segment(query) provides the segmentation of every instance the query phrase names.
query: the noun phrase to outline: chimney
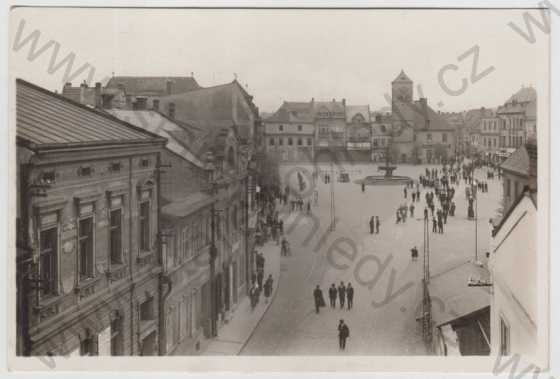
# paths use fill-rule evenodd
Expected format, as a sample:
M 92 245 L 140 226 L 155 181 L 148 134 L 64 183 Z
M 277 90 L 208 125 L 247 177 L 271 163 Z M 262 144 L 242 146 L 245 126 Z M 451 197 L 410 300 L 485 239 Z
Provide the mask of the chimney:
M 168 105 L 168 114 L 169 118 L 174 119 L 175 117 L 175 104 L 174 102 L 170 102 Z
M 159 111 L 159 104 L 160 100 L 158 99 L 153 99 L 152 104 L 152 109 L 155 111 Z
M 145 110 L 147 107 L 147 98 L 143 97 L 137 97 L 135 103 L 133 104 L 133 108 L 137 110 Z
M 96 82 L 95 85 L 94 96 L 95 108 L 101 109 L 103 104 L 102 105 L 101 90 L 101 84 L 100 82 Z
M 167 80 L 166 83 L 166 92 L 169 96 L 172 92 L 172 82 L 171 80 Z

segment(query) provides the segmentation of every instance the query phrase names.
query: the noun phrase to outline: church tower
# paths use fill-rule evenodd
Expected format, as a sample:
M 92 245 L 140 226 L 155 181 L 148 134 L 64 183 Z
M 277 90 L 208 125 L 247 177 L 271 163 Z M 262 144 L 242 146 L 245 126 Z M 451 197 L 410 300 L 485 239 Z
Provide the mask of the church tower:
M 402 69 L 400 73 L 396 79 L 392 81 L 392 101 L 409 102 L 413 102 L 413 82 L 409 78 Z

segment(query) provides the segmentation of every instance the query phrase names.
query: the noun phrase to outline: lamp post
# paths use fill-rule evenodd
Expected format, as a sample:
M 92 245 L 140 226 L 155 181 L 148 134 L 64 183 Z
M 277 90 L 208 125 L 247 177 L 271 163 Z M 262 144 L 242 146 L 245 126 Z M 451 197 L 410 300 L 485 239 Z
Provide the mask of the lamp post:
M 478 183 L 476 179 L 473 179 L 472 190 L 472 195 L 474 199 L 475 205 L 475 215 L 474 219 L 475 223 L 475 262 L 478 262 L 478 230 L 477 232 L 478 227 L 478 223 L 477 212 L 478 208 L 477 193 L 477 185 Z

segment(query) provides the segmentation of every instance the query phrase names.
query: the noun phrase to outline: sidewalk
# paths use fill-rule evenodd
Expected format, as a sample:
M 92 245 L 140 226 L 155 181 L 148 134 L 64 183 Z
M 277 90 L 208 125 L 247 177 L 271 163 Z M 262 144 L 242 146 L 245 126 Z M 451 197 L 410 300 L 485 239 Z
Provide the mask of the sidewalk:
M 259 302 L 253 310 L 251 308 L 249 296 L 244 296 L 233 313 L 233 317 L 218 330 L 218 336 L 207 341 L 198 353 L 200 355 L 235 355 L 239 354 L 251 336 L 273 300 L 279 283 L 280 275 L 280 247 L 274 242 L 268 242 L 263 246 L 256 250 L 263 253 L 265 260 L 265 280 L 270 273 L 273 278 L 273 287 L 271 295 L 267 302 L 263 294 L 261 294 Z

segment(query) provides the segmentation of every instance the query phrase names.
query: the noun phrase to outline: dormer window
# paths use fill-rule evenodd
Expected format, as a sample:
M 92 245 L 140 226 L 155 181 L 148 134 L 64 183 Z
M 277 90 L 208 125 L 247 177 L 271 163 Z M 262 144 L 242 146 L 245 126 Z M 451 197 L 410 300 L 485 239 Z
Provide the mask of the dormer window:
M 78 175 L 81 176 L 91 176 L 93 171 L 93 169 L 89 166 L 83 166 L 78 169 Z

